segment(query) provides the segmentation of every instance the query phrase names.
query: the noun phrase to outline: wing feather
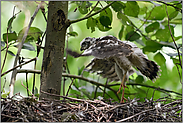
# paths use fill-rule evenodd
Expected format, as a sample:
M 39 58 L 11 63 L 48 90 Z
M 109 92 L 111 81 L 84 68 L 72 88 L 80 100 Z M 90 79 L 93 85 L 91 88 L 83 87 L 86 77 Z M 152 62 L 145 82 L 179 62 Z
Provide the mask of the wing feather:
M 107 58 L 114 56 L 117 56 L 122 55 L 129 56 L 132 52 L 133 54 L 132 46 L 128 44 L 124 43 L 116 38 L 115 37 L 111 37 L 107 38 L 108 37 L 104 37 L 102 38 L 96 39 L 96 43 L 95 43 L 89 47 L 89 48 L 84 51 L 82 55 L 84 56 L 88 56 L 91 55 L 100 59 Z

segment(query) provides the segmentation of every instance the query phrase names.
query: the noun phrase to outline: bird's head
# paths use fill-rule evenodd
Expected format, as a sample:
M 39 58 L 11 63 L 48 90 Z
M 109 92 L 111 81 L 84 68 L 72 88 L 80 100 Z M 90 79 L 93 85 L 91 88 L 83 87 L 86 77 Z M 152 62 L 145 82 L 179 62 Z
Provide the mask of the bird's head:
M 81 47 L 80 50 L 81 51 L 88 49 L 92 44 L 92 42 L 94 39 L 95 38 L 88 37 L 84 39 L 83 39 L 80 44 Z

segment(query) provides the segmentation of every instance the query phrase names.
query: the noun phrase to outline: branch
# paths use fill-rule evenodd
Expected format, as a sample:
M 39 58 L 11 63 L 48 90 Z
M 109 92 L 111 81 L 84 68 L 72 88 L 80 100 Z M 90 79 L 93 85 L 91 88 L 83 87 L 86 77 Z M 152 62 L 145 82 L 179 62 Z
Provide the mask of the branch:
M 171 93 L 175 93 L 175 94 L 183 96 L 182 95 L 181 93 L 180 95 L 180 93 L 168 90 L 158 87 L 156 87 L 144 84 L 136 83 L 135 83 L 129 82 L 131 83 L 126 83 L 126 85 L 137 85 L 150 88 L 157 89 L 158 91 L 162 91 Z
M 74 20 L 71 20 L 69 23 L 71 24 L 84 20 L 89 18 L 99 13 L 107 8 L 112 5 L 115 1 L 114 1 L 110 3 L 103 8 L 99 10 L 92 14 L 86 16 L 82 18 Z
M 131 116 L 118 121 L 115 122 L 122 122 L 130 119 L 141 114 L 143 114 L 147 112 L 155 110 L 157 108 L 152 108 L 154 109 L 150 109 L 143 111 Z
M 37 57 L 36 57 L 32 59 L 23 63 L 18 65 L 11 69 L 1 74 L 1 77 L 5 75 L 13 70 L 15 70 L 15 69 L 24 65 L 37 59 Z M 26 73 L 25 70 L 24 73 Z
M 170 4 L 162 1 L 157 1 L 157 2 L 165 4 L 167 6 L 171 6 L 177 10 L 179 10 L 182 14 L 182 9 L 178 8 L 179 7 L 172 5 L 174 4 Z M 182 2 L 178 3 L 178 4 L 182 4 L 180 3 Z
M 99 1 L 98 0 L 96 4 L 92 9 L 85 17 L 89 16 L 96 7 L 98 5 Z
M 57 94 L 53 94 L 40 90 L 40 92 L 48 95 L 55 96 L 67 99 L 74 101 L 83 102 L 87 102 L 97 104 L 106 105 L 104 106 L 114 107 L 111 105 L 107 104 L 102 101 L 98 100 L 93 100 L 95 101 L 89 100 L 79 99 L 70 97 L 58 95 Z
M 179 48 L 178 48 L 176 43 L 173 37 L 170 27 L 169 21 L 169 17 L 167 9 L 167 6 L 165 6 L 166 8 L 166 12 L 168 19 L 168 25 L 171 37 L 177 50 L 179 58 L 179 64 L 181 67 L 182 69 L 182 65 L 180 55 Z
M 113 89 L 112 89 L 110 85 L 106 85 L 101 83 L 99 83 L 93 80 L 91 80 L 87 78 L 80 76 L 74 75 L 63 73 L 62 74 L 63 77 L 67 77 L 79 79 L 86 81 L 97 86 L 100 86 L 105 87 L 114 92 L 118 99 L 117 91 Z M 18 72 L 16 73 L 34 73 L 41 74 L 41 71 L 39 70 L 29 70 L 21 69 L 16 71 Z
M 18 50 L 16 55 L 13 67 L 17 66 L 17 63 L 21 50 L 27 36 L 29 30 L 33 21 L 39 10 L 42 4 L 42 1 L 37 7 L 32 17 L 31 18 L 31 19 L 27 28 L 26 29 L 21 42 L 20 42 L 18 46 Z M 16 77 L 17 70 L 15 68 L 12 73 L 11 77 L 10 86 L 9 84 L 10 88 L 9 89 L 10 93 L 10 97 L 13 96 L 14 88 L 15 81 Z
M 121 84 L 112 84 L 108 85 L 96 82 L 97 81 L 91 80 L 90 79 L 80 76 L 74 75 L 63 73 L 62 72 L 62 76 L 65 77 L 75 78 L 83 80 L 91 83 L 92 84 L 97 85 L 95 86 L 100 86 L 105 87 L 114 92 L 114 93 L 118 92 L 110 87 L 112 86 L 118 86 Z M 127 82 L 126 85 L 136 85 L 150 88 L 157 89 L 159 91 L 163 92 L 163 91 L 165 92 L 174 93 L 178 95 L 183 95 L 177 92 L 172 91 L 161 88 L 148 85 L 144 84 L 137 83 L 131 82 Z M 25 72 L 31 73 L 35 73 L 39 74 L 42 72 L 39 70 L 30 70 L 20 69 L 22 70 L 18 70 L 17 73 L 27 73 Z
M 1 72 L 1 74 L 4 67 L 7 56 L 9 46 L 8 43 L 9 42 L 8 39 L 8 31 L 12 24 L 13 20 L 13 18 L 15 18 L 17 14 L 18 14 L 22 11 L 21 10 L 16 14 L 14 14 L 15 8 L 17 6 L 14 6 L 13 15 L 10 22 L 9 23 L 8 27 L 7 28 L 7 32 L 6 39 L 7 37 L 6 44 L 6 50 L 4 60 L 2 65 Z

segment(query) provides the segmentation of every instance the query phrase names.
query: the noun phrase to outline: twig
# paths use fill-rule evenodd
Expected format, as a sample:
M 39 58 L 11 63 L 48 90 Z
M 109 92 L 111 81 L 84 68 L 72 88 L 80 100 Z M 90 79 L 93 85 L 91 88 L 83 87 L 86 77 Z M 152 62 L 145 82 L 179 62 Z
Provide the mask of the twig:
M 33 15 L 34 16 L 32 16 L 27 28 L 26 29 L 21 42 L 20 42 L 18 46 L 18 50 L 16 56 L 15 55 L 14 66 L 13 64 L 14 67 L 17 66 L 17 62 L 21 51 L 23 45 L 28 34 L 28 32 L 34 19 L 38 12 L 42 4 L 42 1 L 37 7 Z M 13 96 L 14 88 L 15 81 L 16 77 L 17 70 L 15 69 L 14 69 L 11 76 L 11 79 L 9 87 L 10 93 L 10 97 Z
M 107 104 L 99 100 L 91 101 L 93 100 L 87 100 L 74 98 L 65 96 L 63 96 L 55 94 L 48 93 L 44 91 L 40 90 L 40 92 L 48 95 L 55 96 L 67 99 L 74 101 L 83 102 L 87 102 L 97 104 L 106 105 L 112 107 L 114 106 L 112 106 Z
M 181 79 L 182 81 L 181 76 L 178 65 L 176 64 L 175 64 L 177 68 L 180 80 L 181 85 L 182 84 Z
M 26 117 L 25 115 L 20 109 L 14 101 L 13 103 L 17 108 L 17 109 L 23 117 L 23 119 L 27 122 L 29 122 Z
M 70 84 L 66 94 L 66 96 L 68 96 L 69 90 L 70 90 L 73 83 L 75 79 L 73 78 L 71 83 Z
M 105 87 L 112 91 L 116 94 L 117 91 L 111 88 L 111 86 L 118 86 L 121 84 L 111 84 L 105 85 L 101 83 L 99 83 L 93 80 L 91 80 L 87 78 L 80 76 L 74 75 L 63 73 L 62 72 L 62 76 L 65 77 L 75 78 L 83 80 L 91 83 L 92 84 L 97 85 L 95 86 L 100 86 Z M 137 85 L 150 88 L 156 89 L 159 91 L 167 92 L 172 93 L 174 93 L 181 96 L 183 95 L 177 92 L 172 91 L 161 88 L 158 87 L 159 88 L 152 86 L 140 83 L 135 83 L 129 82 L 127 83 L 125 84 L 128 85 Z M 38 74 L 42 73 L 41 72 L 40 70 L 26 70 L 22 69 L 17 71 L 19 72 L 17 73 L 26 73 L 24 72 L 34 73 L 34 72 Z
M 1 95 L 5 87 L 6 81 L 6 77 L 3 79 L 5 79 L 2 90 L 1 91 Z
M 27 89 L 31 94 L 33 96 L 33 99 L 37 99 L 36 98 L 33 93 L 31 93 L 31 91 L 26 87 L 25 86 L 21 80 L 21 85 Z
M 52 118 L 49 114 L 51 113 L 47 113 L 43 110 L 39 108 L 33 104 L 32 106 L 36 109 L 40 111 L 42 113 L 50 117 L 51 118 Z M 59 121 L 57 119 L 53 118 L 55 121 Z
M 156 87 L 144 84 L 140 83 L 135 83 L 129 82 L 131 83 L 126 83 L 126 85 L 139 85 L 145 87 L 156 89 L 159 91 L 163 91 L 171 93 L 174 93 L 178 95 L 183 95 L 181 94 L 180 93 L 168 90 L 158 87 Z
M 33 75 L 33 81 L 32 92 L 34 95 L 35 82 L 35 72 Z M 36 60 L 35 58 L 34 64 L 35 62 L 34 67 L 34 71 L 36 68 L 37 58 Z M 38 57 L 38 56 L 37 55 L 37 57 Z
M 27 90 L 27 96 L 29 96 L 28 85 L 28 73 L 26 71 L 26 84 L 27 88 L 26 86 Z
M 134 104 L 133 103 L 138 101 L 139 100 L 141 99 L 135 99 L 137 100 L 132 100 L 132 102 L 130 102 L 123 104 L 118 105 L 114 107 L 113 107 L 105 112 L 105 114 L 106 114 L 111 111 L 117 108 L 127 106 L 130 104 Z
M 8 31 L 13 21 L 13 19 L 11 19 L 11 20 L 7 28 L 7 31 L 6 40 L 7 38 L 6 43 L 6 50 L 4 60 L 2 65 L 1 72 L 1 74 L 4 67 L 7 56 L 9 46 L 8 45 Z M 14 15 L 15 7 L 17 6 L 14 6 L 13 14 L 12 18 L 16 17 L 15 16 L 21 12 L 21 11 Z
M 92 9 L 92 10 L 84 17 L 89 16 L 99 3 L 99 2 L 98 0 L 96 4 Z
M 7 56 L 9 46 L 8 45 L 8 32 L 9 26 L 7 29 L 7 35 L 6 48 L 5 56 L 3 62 L 1 70 L 1 74 L 4 67 Z
M 182 69 L 182 64 L 180 56 L 180 53 L 176 43 L 173 37 L 170 27 L 169 21 L 169 17 L 167 9 L 167 6 L 165 6 L 166 8 L 166 12 L 168 19 L 168 25 L 171 37 L 177 50 L 179 58 L 179 64 L 181 67 Z
M 47 23 L 47 19 L 45 14 L 45 10 L 44 6 L 41 6 L 40 8 L 44 18 Z
M 176 9 L 180 11 L 182 14 L 182 9 L 181 9 L 177 7 L 172 4 L 167 3 L 162 1 L 157 1 L 157 2 L 165 4 L 167 6 L 171 6 Z M 177 3 L 180 4 L 182 3 Z
M 15 41 L 10 43 L 9 42 L 8 48 L 13 44 L 17 42 Z M 6 48 L 5 46 L 2 50 L 1 48 L 1 51 L 5 50 Z
M 110 3 L 103 8 L 99 10 L 94 13 L 79 19 L 73 20 L 72 19 L 69 23 L 71 24 L 84 20 L 89 18 L 99 13 L 107 8 L 112 5 L 115 1 L 114 1 Z
M 151 111 L 155 110 L 155 108 L 151 109 L 149 109 L 138 113 L 129 117 L 125 118 L 121 120 L 115 121 L 118 122 L 122 122 L 130 119 L 141 114 Z
M 136 28 L 136 32 L 137 31 L 141 32 L 140 29 L 147 21 L 150 16 L 151 16 L 153 9 L 154 11 L 155 5 L 150 12 L 149 15 L 140 27 L 137 28 L 132 22 L 132 25 Z M 135 34 L 135 30 L 134 32 L 134 33 L 130 35 L 128 39 L 126 40 L 128 40 Z
M 36 59 L 38 58 L 36 57 L 32 59 L 23 63 L 18 65 L 11 69 L 1 74 L 1 77 L 15 69 L 24 65 L 35 60 Z

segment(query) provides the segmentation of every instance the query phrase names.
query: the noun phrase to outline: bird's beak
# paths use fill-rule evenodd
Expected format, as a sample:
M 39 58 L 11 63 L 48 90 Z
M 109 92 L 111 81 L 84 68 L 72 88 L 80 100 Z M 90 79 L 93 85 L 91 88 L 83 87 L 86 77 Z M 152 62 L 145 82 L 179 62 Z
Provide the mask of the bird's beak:
M 81 46 L 80 51 L 83 51 L 83 48 Z

